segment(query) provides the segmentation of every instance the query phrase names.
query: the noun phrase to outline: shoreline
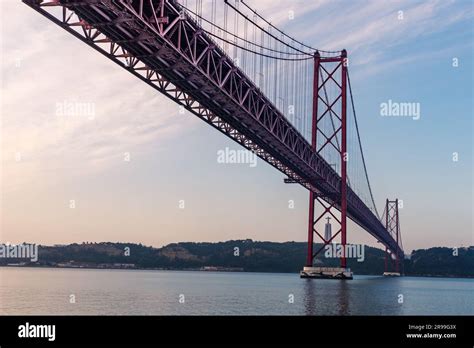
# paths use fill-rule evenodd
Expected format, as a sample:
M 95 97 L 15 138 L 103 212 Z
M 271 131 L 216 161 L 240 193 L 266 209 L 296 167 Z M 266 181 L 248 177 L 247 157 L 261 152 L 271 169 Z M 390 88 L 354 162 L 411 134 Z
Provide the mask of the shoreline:
M 77 270 L 75 269 L 84 270 L 109 270 L 132 271 L 168 271 L 175 272 L 179 271 L 186 272 L 221 273 L 252 273 L 285 274 L 298 274 L 298 272 L 283 272 L 261 271 L 228 270 L 223 269 L 221 270 L 213 270 L 191 269 L 174 269 L 152 268 L 117 268 L 111 267 L 107 268 L 103 267 L 89 267 L 85 266 L 81 267 L 67 267 L 47 266 L 17 265 L 0 265 L 0 268 L 26 268 L 33 269 L 31 268 L 44 269 L 58 269 Z M 411 275 L 404 275 L 401 277 L 426 278 L 465 279 L 474 279 L 474 277 L 464 276 L 430 275 L 421 275 L 417 274 Z M 383 277 L 383 274 L 364 274 L 358 273 L 354 276 L 378 276 Z

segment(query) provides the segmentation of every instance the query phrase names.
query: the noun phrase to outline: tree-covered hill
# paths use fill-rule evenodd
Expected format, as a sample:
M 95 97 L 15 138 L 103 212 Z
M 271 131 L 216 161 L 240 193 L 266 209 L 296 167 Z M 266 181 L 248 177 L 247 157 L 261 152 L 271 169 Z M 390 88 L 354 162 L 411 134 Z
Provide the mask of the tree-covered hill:
M 0 258 L 0 265 L 24 262 L 28 265 L 70 267 L 100 267 L 178 269 L 200 269 L 239 270 L 251 272 L 299 272 L 305 263 L 306 249 L 306 242 L 286 242 L 282 243 L 263 241 L 253 241 L 249 239 L 212 243 L 196 243 L 186 242 L 170 244 L 161 248 L 156 248 L 130 243 L 87 243 L 56 246 L 39 246 L 38 261 L 33 264 L 25 260 Z M 454 249 L 441 247 L 423 250 L 414 250 L 408 259 L 404 260 L 405 275 L 463 277 L 474 277 L 474 247 Z M 348 259 L 348 266 L 357 274 L 382 274 L 384 270 L 384 253 L 381 249 L 365 246 L 364 251 L 364 259 L 361 263 L 355 259 Z M 326 258 L 323 251 L 315 262 L 319 265 L 338 266 L 339 262 L 338 258 Z M 322 245 L 314 245 L 316 250 Z

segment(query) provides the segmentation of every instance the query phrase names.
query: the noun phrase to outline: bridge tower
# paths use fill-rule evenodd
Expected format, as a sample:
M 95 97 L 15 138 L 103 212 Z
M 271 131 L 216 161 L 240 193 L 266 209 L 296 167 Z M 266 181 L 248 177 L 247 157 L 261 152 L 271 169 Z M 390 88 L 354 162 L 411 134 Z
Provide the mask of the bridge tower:
M 312 150 L 323 156 L 328 149 L 337 154 L 338 162 L 333 164 L 341 177 L 341 188 L 339 197 L 328 197 L 318 192 L 310 191 L 309 202 L 307 256 L 305 269 L 301 273 L 301 277 L 323 277 L 352 278 L 352 274 L 347 267 L 345 248 L 347 241 L 347 120 L 347 50 L 342 50 L 340 56 L 328 57 L 322 57 L 318 51 L 314 55 L 313 98 L 312 119 L 312 136 L 311 140 Z M 340 268 L 313 267 L 314 258 L 329 244 L 333 242 L 339 235 L 342 247 L 342 255 L 340 259 Z M 332 236 L 328 239 L 318 230 L 317 223 L 326 216 L 332 216 L 335 225 Z M 314 236 L 323 241 L 323 246 L 314 252 Z M 323 121 L 331 121 L 333 127 L 329 130 L 322 127 Z M 316 203 L 322 208 L 317 216 L 315 211 Z M 328 96 L 328 88 L 334 91 Z
M 399 218 L 399 199 L 391 200 L 387 199 L 385 207 L 385 225 L 386 229 L 391 235 L 395 237 L 396 243 L 398 247 L 401 243 L 400 225 Z M 390 275 L 398 276 L 401 274 L 400 263 L 400 255 L 395 251 L 394 253 L 387 248 L 385 248 L 385 260 L 384 275 Z M 403 258 L 401 261 L 402 268 L 403 266 Z

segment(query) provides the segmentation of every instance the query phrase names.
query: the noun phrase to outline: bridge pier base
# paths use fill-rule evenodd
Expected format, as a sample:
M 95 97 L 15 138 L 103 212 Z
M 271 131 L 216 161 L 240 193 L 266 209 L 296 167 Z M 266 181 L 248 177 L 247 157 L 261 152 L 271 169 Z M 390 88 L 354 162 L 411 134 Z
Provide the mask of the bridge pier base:
M 306 278 L 329 279 L 349 279 L 347 280 L 353 279 L 353 274 L 349 268 L 339 267 L 305 267 L 300 273 L 300 278 Z

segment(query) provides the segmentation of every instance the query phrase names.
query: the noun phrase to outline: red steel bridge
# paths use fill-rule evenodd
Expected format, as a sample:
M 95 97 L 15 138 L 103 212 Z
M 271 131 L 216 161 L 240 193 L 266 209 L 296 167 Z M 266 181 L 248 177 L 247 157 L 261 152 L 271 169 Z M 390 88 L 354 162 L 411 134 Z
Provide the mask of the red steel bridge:
M 249 6 L 245 0 L 24 0 L 22 1 L 150 86 L 163 94 L 262 159 L 286 175 L 285 183 L 298 183 L 309 190 L 308 248 L 306 266 L 313 266 L 314 257 L 323 249 L 314 250 L 314 237 L 320 238 L 324 245 L 332 243 L 338 235 L 343 246 L 347 245 L 347 218 L 351 219 L 385 246 L 386 256 L 385 263 L 386 271 L 390 263 L 399 272 L 399 260 L 403 260 L 397 200 L 386 200 L 384 213 L 380 217 L 374 202 L 361 144 L 349 74 L 349 61 L 346 50 L 328 51 L 314 48 L 288 35 Z M 321 224 L 328 215 L 338 227 L 330 238 L 321 234 Z M 346 267 L 346 255 L 341 256 L 341 267 Z

